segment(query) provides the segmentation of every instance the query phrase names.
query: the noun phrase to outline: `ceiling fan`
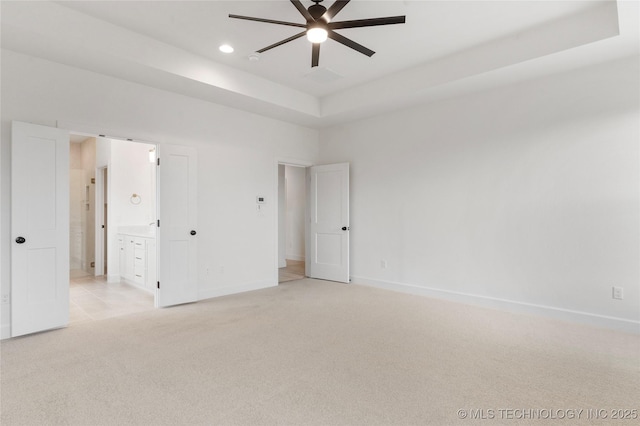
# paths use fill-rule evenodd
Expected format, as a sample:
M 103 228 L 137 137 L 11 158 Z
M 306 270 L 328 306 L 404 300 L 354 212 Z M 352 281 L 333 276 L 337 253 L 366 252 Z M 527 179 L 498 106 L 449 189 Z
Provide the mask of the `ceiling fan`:
M 304 31 L 261 49 L 256 52 L 261 53 L 302 37 L 306 35 L 308 40 L 312 43 L 312 67 L 317 67 L 319 63 L 320 44 L 330 38 L 367 56 L 371 57 L 375 52 L 346 37 L 341 35 L 334 31 L 340 29 L 374 26 L 405 23 L 405 16 L 399 16 L 332 22 L 333 18 L 348 4 L 350 0 L 336 0 L 328 9 L 320 4 L 323 0 L 312 0 L 313 4 L 307 10 L 299 0 L 290 0 L 291 2 L 306 20 L 306 24 L 304 24 L 229 14 L 230 18 L 240 19 L 282 25 L 304 28 Z

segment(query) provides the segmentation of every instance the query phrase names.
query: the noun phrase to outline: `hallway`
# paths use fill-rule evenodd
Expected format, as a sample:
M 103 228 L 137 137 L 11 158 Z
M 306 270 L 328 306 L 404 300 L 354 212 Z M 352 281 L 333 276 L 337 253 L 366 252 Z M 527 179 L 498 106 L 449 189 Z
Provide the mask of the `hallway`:
M 305 278 L 305 261 L 287 260 L 287 266 L 279 269 L 279 283 L 291 281 L 298 280 Z

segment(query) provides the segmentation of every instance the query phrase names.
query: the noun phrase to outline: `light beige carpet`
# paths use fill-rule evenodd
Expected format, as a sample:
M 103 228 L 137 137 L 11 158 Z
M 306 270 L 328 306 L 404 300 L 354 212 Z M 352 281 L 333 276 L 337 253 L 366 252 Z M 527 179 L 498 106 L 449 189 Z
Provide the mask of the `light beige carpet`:
M 277 424 L 298 425 L 529 424 L 639 424 L 635 421 L 611 420 L 611 409 L 638 409 L 640 398 L 640 336 L 632 335 L 531 316 L 508 313 L 359 286 L 318 281 L 306 279 L 263 290 L 186 305 L 76 325 L 69 328 L 6 341 L 1 343 L 1 424 L 6 425 L 188 425 Z M 588 410 L 607 409 L 607 420 L 587 420 Z M 523 412 L 505 410 L 531 410 L 523 420 Z M 464 416 L 488 418 L 475 421 Z

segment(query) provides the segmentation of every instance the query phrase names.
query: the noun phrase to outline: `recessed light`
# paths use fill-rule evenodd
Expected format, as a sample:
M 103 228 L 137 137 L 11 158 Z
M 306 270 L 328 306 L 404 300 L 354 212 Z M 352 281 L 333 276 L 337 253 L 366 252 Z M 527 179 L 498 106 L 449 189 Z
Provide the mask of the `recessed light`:
M 235 50 L 234 49 L 232 46 L 225 44 L 224 44 L 219 47 L 219 50 L 224 53 L 231 53 Z

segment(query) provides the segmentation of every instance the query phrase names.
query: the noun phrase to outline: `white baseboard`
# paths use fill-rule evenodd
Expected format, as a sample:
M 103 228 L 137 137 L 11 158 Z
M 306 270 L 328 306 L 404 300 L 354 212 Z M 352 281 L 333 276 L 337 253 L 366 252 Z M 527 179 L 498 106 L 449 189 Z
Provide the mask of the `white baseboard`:
M 199 291 L 199 300 L 201 300 L 223 296 L 257 290 L 273 287 L 276 287 L 279 283 L 271 281 L 260 281 L 256 282 L 230 286 L 232 285 Z
M 121 278 L 121 276 L 117 274 L 108 274 L 107 277 L 107 282 L 119 282 Z
M 11 337 L 11 331 L 10 326 L 5 324 L 0 327 L 0 340 L 2 340 L 7 339 Z
M 472 294 L 419 286 L 410 284 L 372 279 L 352 275 L 352 283 L 405 293 L 442 299 L 512 312 L 534 314 L 574 322 L 627 332 L 636 334 L 640 334 L 640 321 L 626 319 L 554 307 Z
M 305 257 L 304 255 L 294 254 L 287 254 L 286 257 L 287 260 L 301 261 L 305 261 Z

